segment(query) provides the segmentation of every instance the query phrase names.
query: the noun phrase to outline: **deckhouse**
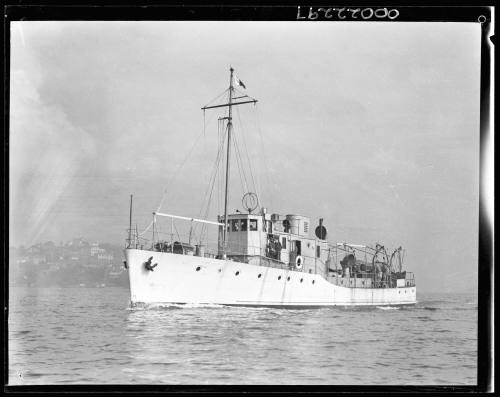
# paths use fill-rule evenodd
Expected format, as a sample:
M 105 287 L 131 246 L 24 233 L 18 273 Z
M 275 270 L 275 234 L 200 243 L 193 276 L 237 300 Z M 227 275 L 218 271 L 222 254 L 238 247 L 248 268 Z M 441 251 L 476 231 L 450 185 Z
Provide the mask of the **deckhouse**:
M 326 265 L 329 247 L 326 239 L 326 230 L 320 221 L 316 229 L 316 237 L 310 237 L 310 218 L 299 215 L 293 215 L 267 214 L 264 207 L 259 214 L 246 213 L 229 214 L 226 233 L 226 257 L 232 260 L 255 264 L 259 264 L 264 260 L 269 263 L 284 264 L 291 268 L 300 269 L 304 272 L 326 274 L 327 270 Z M 219 228 L 219 246 L 222 250 L 223 238 L 223 227 Z M 217 221 L 224 224 L 224 217 L 220 216 Z

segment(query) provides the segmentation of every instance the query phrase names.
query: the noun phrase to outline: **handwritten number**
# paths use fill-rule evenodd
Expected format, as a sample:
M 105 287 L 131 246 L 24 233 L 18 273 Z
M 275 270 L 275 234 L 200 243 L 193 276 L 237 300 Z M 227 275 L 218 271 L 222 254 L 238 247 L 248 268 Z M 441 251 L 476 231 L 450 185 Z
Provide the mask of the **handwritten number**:
M 347 17 L 346 12 L 350 13 L 350 19 L 357 19 L 359 14 L 365 20 L 371 19 L 374 17 L 378 19 L 388 19 L 393 20 L 399 17 L 400 13 L 397 9 L 379 8 L 375 9 L 369 8 L 360 9 L 360 8 L 353 9 L 349 8 L 319 8 L 315 12 L 311 6 L 307 17 L 301 15 L 301 7 L 298 5 L 297 12 L 297 19 L 302 20 L 306 19 L 311 20 L 316 20 L 321 16 L 326 19 L 332 19 L 333 17 L 332 12 L 337 11 L 337 20 L 345 20 Z
M 313 20 L 317 19 L 319 16 L 320 15 L 316 12 L 313 12 L 312 9 L 314 8 L 310 7 L 309 12 L 309 14 L 308 19 Z
M 392 9 L 388 11 L 388 18 L 392 20 L 398 17 L 399 15 L 399 11 L 396 9 Z M 392 11 L 392 16 L 391 14 Z
M 300 6 L 298 6 L 297 19 L 306 19 L 306 17 L 301 17 L 300 14 Z
M 373 15 L 373 9 L 370 8 L 366 8 L 362 10 L 361 13 L 362 18 L 366 20 L 366 19 L 370 19 Z M 369 15 L 367 17 L 365 11 L 369 11 Z
M 360 8 L 356 8 L 358 9 L 348 9 L 348 11 L 351 11 L 351 16 L 353 19 L 357 19 L 357 18 L 356 14 L 360 12 Z
M 387 8 L 383 8 L 381 9 L 376 9 L 375 12 L 375 17 L 380 18 L 384 18 L 388 15 L 388 11 Z M 380 11 L 384 12 L 382 13 L 384 14 L 380 15 Z

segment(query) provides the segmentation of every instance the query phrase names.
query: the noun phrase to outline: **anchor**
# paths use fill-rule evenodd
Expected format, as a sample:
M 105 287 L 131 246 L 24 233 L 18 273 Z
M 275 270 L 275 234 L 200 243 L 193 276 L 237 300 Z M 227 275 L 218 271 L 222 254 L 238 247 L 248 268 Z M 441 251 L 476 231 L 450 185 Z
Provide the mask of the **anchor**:
M 159 264 L 155 263 L 154 265 L 151 265 L 151 264 L 153 257 L 151 256 L 144 264 L 146 269 L 149 271 L 154 271 L 154 268 Z

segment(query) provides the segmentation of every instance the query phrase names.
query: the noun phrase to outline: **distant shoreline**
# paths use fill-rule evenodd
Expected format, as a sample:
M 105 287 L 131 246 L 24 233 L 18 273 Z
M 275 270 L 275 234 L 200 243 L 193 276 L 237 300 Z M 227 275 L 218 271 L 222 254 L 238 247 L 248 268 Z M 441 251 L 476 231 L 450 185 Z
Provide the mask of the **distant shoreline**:
M 32 286 L 24 284 L 9 284 L 9 288 L 23 288 L 36 289 L 40 289 L 69 288 L 75 288 L 79 289 L 83 288 L 100 289 L 113 288 L 126 289 L 130 288 L 128 286 L 114 285 L 106 285 L 102 287 L 98 286 L 91 286 L 93 285 L 85 286 L 74 285 L 68 286 L 62 286 L 58 285 L 48 286 L 32 285 Z

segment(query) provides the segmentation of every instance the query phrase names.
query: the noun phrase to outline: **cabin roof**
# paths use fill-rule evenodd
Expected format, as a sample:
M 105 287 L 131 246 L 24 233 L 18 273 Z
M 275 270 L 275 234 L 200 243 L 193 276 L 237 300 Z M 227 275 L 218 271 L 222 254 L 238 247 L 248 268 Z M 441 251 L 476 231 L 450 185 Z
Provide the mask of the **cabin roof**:
M 262 215 L 258 214 L 239 213 L 235 213 L 233 214 L 228 214 L 228 218 L 248 219 L 257 219 L 262 217 Z

